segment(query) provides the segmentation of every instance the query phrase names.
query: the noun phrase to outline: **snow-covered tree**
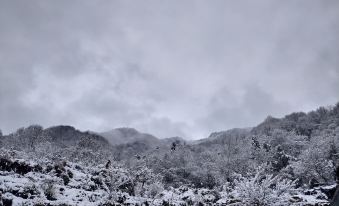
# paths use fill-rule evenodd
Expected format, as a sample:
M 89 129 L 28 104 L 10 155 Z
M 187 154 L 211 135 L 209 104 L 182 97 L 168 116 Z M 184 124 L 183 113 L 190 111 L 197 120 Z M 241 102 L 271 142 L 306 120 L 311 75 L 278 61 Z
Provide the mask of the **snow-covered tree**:
M 295 185 L 295 181 L 284 179 L 278 176 L 274 176 L 271 174 L 265 174 L 264 169 L 259 169 L 254 177 L 241 177 L 235 180 L 235 185 L 232 195 L 243 203 L 241 204 L 250 206 L 254 205 L 267 206 L 277 206 L 290 205 L 289 199 L 290 199 L 294 189 Z

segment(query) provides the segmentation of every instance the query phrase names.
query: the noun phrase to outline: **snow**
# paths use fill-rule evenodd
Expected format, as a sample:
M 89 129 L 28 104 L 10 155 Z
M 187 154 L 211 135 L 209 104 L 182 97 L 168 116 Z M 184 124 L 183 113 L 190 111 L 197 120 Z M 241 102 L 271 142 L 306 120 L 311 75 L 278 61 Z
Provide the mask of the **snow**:
M 318 189 L 316 195 L 306 195 L 300 190 L 290 190 L 292 193 L 284 193 L 278 199 L 279 191 L 269 188 L 269 184 L 274 183 L 282 190 L 287 190 L 293 186 L 293 182 L 283 181 L 276 177 L 267 176 L 265 181 L 256 182 L 260 175 L 257 175 L 251 179 L 247 179 L 240 176 L 236 187 L 232 187 L 227 183 L 221 191 L 202 188 L 198 189 L 187 186 L 182 186 L 178 188 L 172 188 L 164 189 L 153 197 L 147 196 L 147 192 L 141 195 L 132 196 L 125 192 L 118 190 L 118 187 L 110 184 L 124 184 L 128 182 L 130 177 L 127 170 L 119 166 L 113 166 L 107 170 L 102 164 L 95 167 L 88 167 L 68 162 L 52 164 L 48 162 L 42 167 L 42 171 L 36 172 L 29 172 L 23 175 L 14 172 L 0 171 L 0 189 L 3 199 L 12 199 L 14 206 L 42 204 L 59 205 L 86 205 L 90 206 L 101 205 L 105 203 L 112 203 L 123 202 L 123 204 L 135 205 L 147 202 L 149 205 L 161 205 L 166 202 L 172 205 L 184 205 L 200 203 L 206 205 L 230 205 L 234 204 L 243 205 L 248 205 L 247 201 L 254 195 L 260 195 L 267 191 L 271 194 L 266 197 L 278 202 L 273 205 L 286 205 L 286 201 L 290 205 L 321 205 L 329 202 L 325 199 L 319 199 L 320 194 Z M 36 165 L 35 161 L 29 161 L 19 160 L 30 165 Z M 321 188 L 332 189 L 337 185 L 329 185 Z M 148 175 L 150 170 L 139 170 L 138 175 L 142 174 L 141 171 L 145 171 Z M 70 179 L 67 184 L 63 178 L 66 176 Z M 55 168 L 59 167 L 59 175 Z M 285 202 L 280 204 L 279 201 Z

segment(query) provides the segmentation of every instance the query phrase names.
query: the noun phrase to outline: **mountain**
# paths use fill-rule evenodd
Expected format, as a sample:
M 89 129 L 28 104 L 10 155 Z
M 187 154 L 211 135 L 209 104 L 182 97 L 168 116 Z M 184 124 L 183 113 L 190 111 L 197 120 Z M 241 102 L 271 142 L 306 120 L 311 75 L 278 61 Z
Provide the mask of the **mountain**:
M 105 132 L 98 134 L 102 136 L 112 145 L 112 151 L 113 155 L 116 160 L 124 160 L 132 158 L 136 155 L 139 155 L 147 151 L 158 148 L 162 143 L 162 141 L 152 135 L 146 133 L 142 133 L 133 128 L 118 128 Z
M 162 145 L 164 145 L 164 146 L 172 144 L 173 142 L 177 144 L 185 144 L 190 143 L 181 137 L 170 137 L 168 138 L 161 139 Z
M 59 126 L 51 127 L 44 130 L 43 132 L 44 136 L 45 136 L 49 137 L 50 141 L 62 147 L 72 146 L 76 146 L 80 143 L 82 143 L 86 140 L 91 140 L 92 142 L 102 146 L 105 147 L 108 145 L 108 141 L 106 139 L 99 135 L 93 133 L 80 131 L 71 126 L 65 126 L 61 125 Z
M 93 133 L 80 131 L 71 126 L 60 125 L 44 129 L 39 125 L 32 125 L 25 128 L 21 128 L 17 130 L 17 131 L 6 136 L 1 137 L 0 142 L 0 147 L 3 146 L 23 151 L 34 151 L 42 144 L 50 144 L 55 148 L 64 149 L 72 147 L 81 147 L 93 150 L 101 149 L 101 150 L 110 148 L 109 142 L 103 137 L 99 135 Z
M 228 130 L 224 131 L 216 132 L 211 133 L 208 138 L 201 139 L 196 141 L 192 142 L 192 144 L 206 145 L 211 144 L 225 144 L 229 142 L 234 140 L 246 138 L 250 133 L 252 129 L 253 128 L 235 128 Z
M 160 140 L 152 135 L 146 133 L 142 133 L 133 128 L 117 128 L 106 132 L 100 133 L 98 134 L 100 135 L 107 139 L 108 142 L 112 145 L 118 145 L 131 143 L 136 142 L 141 142 L 150 145 L 158 144 Z
M 201 189 L 205 191 L 226 186 L 228 191 L 234 190 L 234 194 L 240 194 L 246 188 L 244 195 L 248 195 L 256 201 L 258 199 L 256 191 L 263 187 L 271 189 L 291 187 L 294 194 L 286 205 L 297 200 L 304 201 L 304 195 L 315 194 L 315 197 L 305 197 L 319 200 L 326 205 L 333 195 L 339 175 L 339 103 L 331 107 L 321 107 L 308 113 L 300 112 L 291 113 L 281 118 L 267 117 L 263 122 L 252 128 L 238 128 L 212 133 L 209 137 L 196 141 L 186 141 L 179 137 L 160 139 L 132 128 L 119 128 L 100 134 L 80 131 L 73 127 L 61 125 L 44 129 L 38 125 L 34 125 L 19 129 L 10 135 L 0 136 L 0 173 L 6 175 L 7 180 L 16 180 L 21 186 L 23 181 L 30 181 L 31 175 L 30 171 L 40 172 L 32 182 L 45 182 L 55 176 L 60 179 L 56 182 L 59 197 L 69 191 L 82 190 L 99 192 L 103 189 L 110 193 L 109 189 L 106 184 L 123 184 L 116 188 L 131 188 L 131 194 L 144 189 L 148 190 L 154 187 L 163 188 L 179 188 L 179 193 L 183 193 L 191 188 L 197 191 Z M 14 185 L 11 195 L 22 197 Z M 262 199 L 269 194 L 277 194 L 276 190 L 263 193 Z M 117 174 L 118 165 L 123 166 L 122 174 Z M 31 159 L 43 166 L 30 165 Z M 236 200 L 240 203 L 247 196 L 241 196 Z M 17 179 L 18 176 L 7 171 L 17 172 L 22 179 Z M 299 191 L 301 196 L 295 196 L 295 191 Z M 130 177 L 131 182 L 126 185 L 126 180 Z M 160 184 L 148 188 L 149 184 Z M 229 183 L 241 185 L 231 187 Z M 268 180 L 272 185 L 265 185 Z M 89 180 L 82 181 L 83 177 Z M 285 200 L 286 196 L 280 196 Z M 320 194 L 318 190 L 325 193 Z M 237 196 L 228 196 L 233 198 Z
M 261 123 L 257 126 L 252 129 L 252 134 L 260 134 L 271 135 L 272 131 L 276 129 L 287 131 L 293 131 L 297 134 L 306 136 L 310 138 L 314 136 L 318 135 L 319 131 L 324 131 L 322 130 L 328 129 L 332 130 L 339 125 L 339 102 L 336 105 L 328 107 L 320 107 L 313 111 L 307 113 L 301 112 L 295 112 L 287 115 L 282 118 L 276 118 L 269 116 Z

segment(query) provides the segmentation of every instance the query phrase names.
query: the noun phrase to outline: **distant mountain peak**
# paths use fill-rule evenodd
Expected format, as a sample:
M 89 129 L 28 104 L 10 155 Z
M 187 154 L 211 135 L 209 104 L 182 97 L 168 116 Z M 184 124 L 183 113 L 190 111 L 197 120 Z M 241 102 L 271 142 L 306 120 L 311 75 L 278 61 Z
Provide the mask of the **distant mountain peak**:
M 125 144 L 134 142 L 138 141 L 142 141 L 153 142 L 158 141 L 158 139 L 152 135 L 150 134 L 140 132 L 134 128 L 124 127 L 120 127 L 122 128 L 118 128 L 105 132 L 99 134 L 104 137 L 113 145 Z
M 117 130 L 124 134 L 125 135 L 134 135 L 141 134 L 139 131 L 134 128 L 124 127 L 120 127 L 122 128 L 117 128 L 112 130 Z

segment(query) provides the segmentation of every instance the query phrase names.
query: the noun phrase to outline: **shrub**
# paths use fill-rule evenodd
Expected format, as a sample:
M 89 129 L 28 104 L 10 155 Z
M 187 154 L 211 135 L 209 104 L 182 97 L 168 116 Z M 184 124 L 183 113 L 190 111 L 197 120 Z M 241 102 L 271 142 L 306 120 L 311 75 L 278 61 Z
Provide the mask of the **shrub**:
M 47 199 L 52 201 L 56 200 L 55 187 L 53 183 L 52 182 L 48 182 L 44 185 L 43 190 L 45 195 Z
M 295 181 L 284 179 L 278 176 L 268 175 L 263 175 L 261 171 L 258 171 L 254 177 L 250 178 L 244 178 L 242 177 L 235 181 L 235 187 L 232 193 L 235 198 L 240 200 L 245 205 L 275 206 L 276 205 L 278 206 L 289 205 L 289 201 L 291 197 L 291 193 L 292 193 L 295 186 Z
M 159 194 L 163 191 L 164 191 L 164 187 L 162 183 L 158 182 L 154 182 L 156 183 L 153 183 L 147 186 L 146 191 L 147 192 L 145 192 L 148 197 L 153 198 Z
M 64 184 L 64 185 L 68 185 L 69 181 L 70 183 L 70 178 L 66 175 L 64 174 L 60 177 L 62 177 Z

